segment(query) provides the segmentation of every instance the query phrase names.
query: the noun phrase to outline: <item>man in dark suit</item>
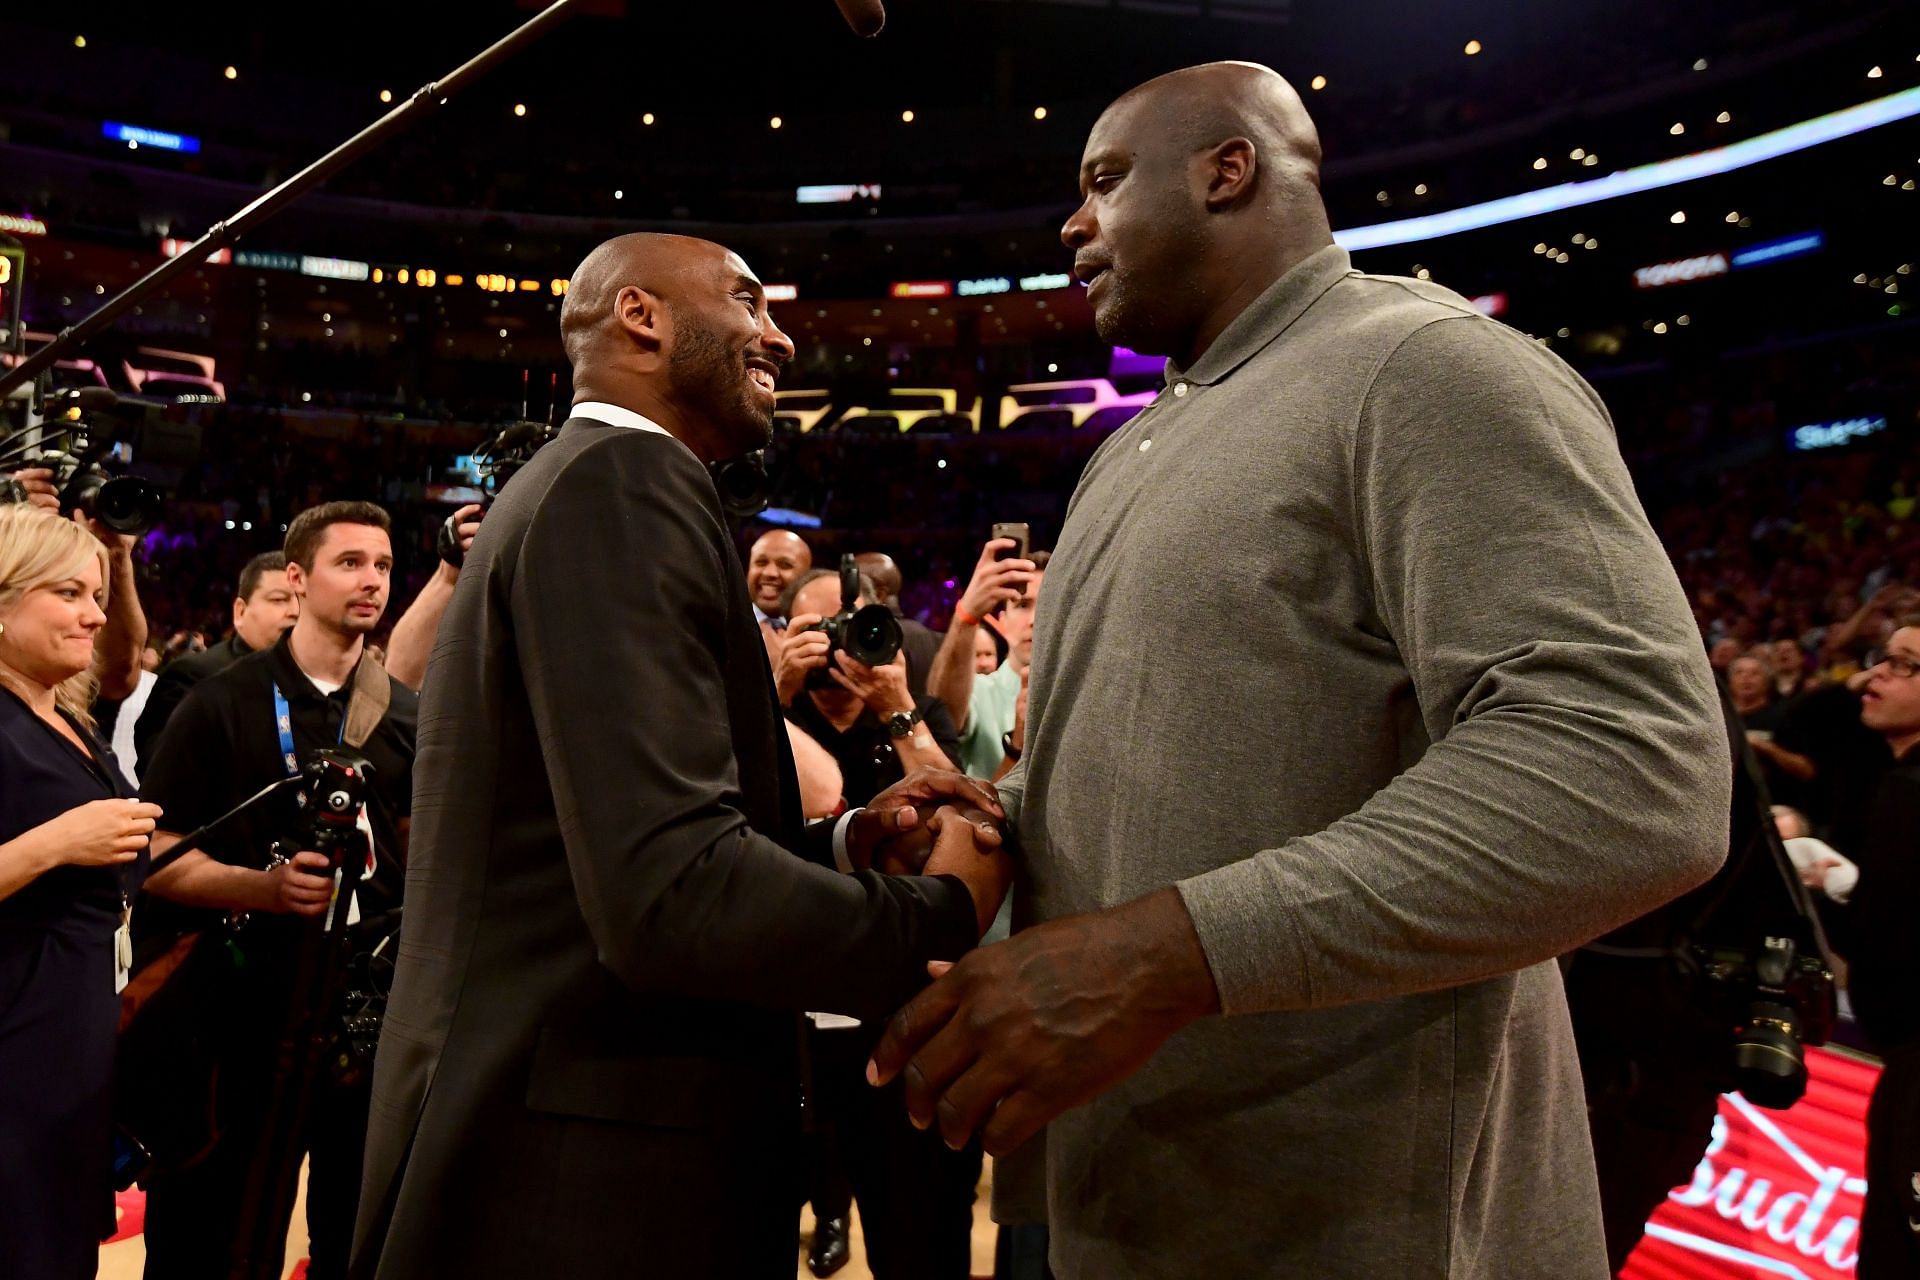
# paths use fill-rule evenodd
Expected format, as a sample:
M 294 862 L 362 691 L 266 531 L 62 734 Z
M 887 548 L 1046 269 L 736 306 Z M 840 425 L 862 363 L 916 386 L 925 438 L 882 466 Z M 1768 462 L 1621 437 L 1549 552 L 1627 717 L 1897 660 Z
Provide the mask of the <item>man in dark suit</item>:
M 598 247 L 572 277 L 561 321 L 576 386 L 573 417 L 501 494 L 472 547 L 436 644 L 421 710 L 406 925 L 379 1053 L 353 1274 L 363 1277 L 613 1275 L 643 1268 L 719 1277 L 790 1276 L 796 1260 L 801 1009 L 884 1019 L 925 981 L 927 963 L 971 948 L 1003 894 L 1009 865 L 984 831 L 946 811 L 922 824 L 914 807 L 949 798 L 995 813 L 992 798 L 955 774 L 918 774 L 836 824 L 803 831 L 794 773 L 767 662 L 709 464 L 765 445 L 770 435 L 774 382 L 793 346 L 768 317 L 762 286 L 738 257 L 706 241 L 636 234 Z M 926 875 L 893 877 L 864 869 L 881 839 L 939 828 Z
M 166 664 L 159 672 L 134 729 L 136 767 L 143 775 L 152 765 L 152 753 L 170 716 L 196 684 L 223 670 L 248 653 L 272 649 L 282 634 L 292 628 L 299 616 L 299 600 L 287 582 L 285 555 L 278 550 L 253 556 L 242 569 L 232 609 L 233 631 L 227 638 L 196 653 L 188 653 Z

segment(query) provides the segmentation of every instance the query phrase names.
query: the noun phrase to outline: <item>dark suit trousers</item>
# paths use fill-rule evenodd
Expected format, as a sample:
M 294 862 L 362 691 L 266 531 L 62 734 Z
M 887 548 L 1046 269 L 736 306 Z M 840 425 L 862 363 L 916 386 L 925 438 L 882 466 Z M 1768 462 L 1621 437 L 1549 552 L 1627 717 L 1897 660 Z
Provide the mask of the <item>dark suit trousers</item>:
M 877 1038 L 874 1028 L 809 1031 L 816 1130 L 823 1130 L 813 1152 L 841 1161 L 841 1170 L 812 1169 L 815 1218 L 844 1215 L 846 1190 L 859 1204 L 867 1262 L 876 1280 L 967 1280 L 971 1272 L 972 1211 L 984 1159 L 977 1139 L 958 1152 L 948 1149 L 937 1130 L 918 1131 L 908 1118 L 900 1082 L 876 1090 L 865 1082 L 865 1064 Z

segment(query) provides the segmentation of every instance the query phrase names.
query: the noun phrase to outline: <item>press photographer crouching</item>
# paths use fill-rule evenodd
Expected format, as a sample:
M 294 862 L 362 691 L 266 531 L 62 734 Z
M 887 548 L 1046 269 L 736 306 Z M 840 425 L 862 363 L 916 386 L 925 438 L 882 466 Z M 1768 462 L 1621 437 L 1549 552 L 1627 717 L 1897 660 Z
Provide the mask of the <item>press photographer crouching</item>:
M 341 749 L 362 755 L 372 771 L 361 827 L 371 835 L 371 851 L 356 893 L 337 896 L 326 855 L 307 849 L 269 866 L 272 848 L 300 828 L 303 816 L 290 792 L 247 810 L 151 877 L 139 912 L 137 993 L 152 985 L 160 993 L 135 1017 L 126 1044 L 139 1043 L 143 1019 L 160 1018 L 166 1049 L 140 1070 L 123 1049 L 123 1116 L 166 1103 L 165 1117 L 213 1117 L 210 1134 L 174 1133 L 147 1178 L 147 1280 L 253 1273 L 229 1260 L 249 1257 L 262 1275 L 277 1275 L 293 1197 L 263 1193 L 263 1169 L 297 1169 L 301 1152 L 310 1156 L 307 1210 L 314 1278 L 343 1276 L 357 1204 L 376 1026 L 349 1037 L 340 1021 L 363 1014 L 366 995 L 319 995 L 301 951 L 344 911 L 347 953 L 359 956 L 354 972 L 391 963 L 383 939 L 398 927 L 418 698 L 362 653 L 388 602 L 392 561 L 387 514 L 368 502 L 333 502 L 300 513 L 285 539 L 288 584 L 299 598 L 299 621 L 270 649 L 245 656 L 193 688 L 166 725 L 145 778 L 143 793 L 168 811 L 153 854 L 160 860 L 176 841 L 310 763 L 316 752 Z M 282 1095 L 300 1047 L 284 1042 L 290 1015 L 310 1015 L 335 1032 L 305 1106 Z
M 89 721 L 96 637 L 106 622 L 108 552 L 78 525 L 24 504 L 0 510 L 0 801 L 0 1276 L 42 1279 L 94 1276 L 99 1240 L 113 1232 L 109 1103 L 117 1013 L 118 931 L 145 866 L 145 849 L 160 809 L 136 800 Z

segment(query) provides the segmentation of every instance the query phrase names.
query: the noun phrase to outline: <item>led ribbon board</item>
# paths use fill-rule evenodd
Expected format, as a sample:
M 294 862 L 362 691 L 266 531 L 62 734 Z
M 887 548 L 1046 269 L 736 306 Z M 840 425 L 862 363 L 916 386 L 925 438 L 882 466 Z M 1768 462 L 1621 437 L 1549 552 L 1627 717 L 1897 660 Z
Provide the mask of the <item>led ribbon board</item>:
M 1779 129 L 1727 146 L 1619 171 L 1601 178 L 1569 183 L 1428 215 L 1336 231 L 1334 241 L 1350 251 L 1412 243 L 1523 220 L 1727 173 L 1920 114 L 1920 86 Z

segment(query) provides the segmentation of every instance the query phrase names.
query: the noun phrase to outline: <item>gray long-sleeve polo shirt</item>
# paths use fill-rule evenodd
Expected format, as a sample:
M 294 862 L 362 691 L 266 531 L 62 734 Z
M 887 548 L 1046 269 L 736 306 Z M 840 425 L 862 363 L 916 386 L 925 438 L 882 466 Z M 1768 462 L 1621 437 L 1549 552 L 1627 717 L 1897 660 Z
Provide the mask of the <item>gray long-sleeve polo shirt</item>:
M 1637 500 L 1602 404 L 1581 378 L 1541 347 L 1434 284 L 1355 273 L 1344 250 L 1328 246 L 1275 283 L 1088 464 L 1056 548 L 1037 625 L 1025 761 L 1003 785 L 1025 860 L 1015 919 L 1030 922 L 1114 905 L 1172 884 L 1184 894 L 1227 1015 L 1189 1026 L 1128 1082 L 1050 1125 L 1044 1146 L 1054 1265 L 1064 1280 L 1211 1276 L 1599 1280 L 1606 1272 L 1593 1162 L 1564 995 L 1552 958 L 1706 879 L 1725 855 L 1731 769 L 1708 665 L 1680 586 Z M 1017 1158 L 995 1176 L 1011 1192 L 1020 1182 Z

